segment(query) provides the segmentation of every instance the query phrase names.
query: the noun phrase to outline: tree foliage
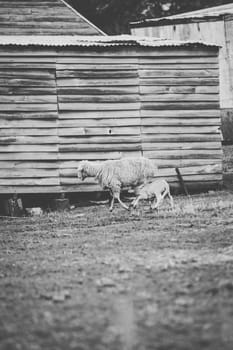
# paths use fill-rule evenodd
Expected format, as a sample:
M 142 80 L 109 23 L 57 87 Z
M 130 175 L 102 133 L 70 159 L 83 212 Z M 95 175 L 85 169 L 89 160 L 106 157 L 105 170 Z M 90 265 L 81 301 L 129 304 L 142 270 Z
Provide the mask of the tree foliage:
M 83 15 L 108 34 L 129 33 L 129 22 L 140 20 L 147 18 L 155 18 L 199 9 L 209 7 L 225 4 L 233 2 L 233 0 L 170 0 L 171 6 L 168 11 L 163 11 L 162 4 L 168 0 L 67 0 L 67 2 Z

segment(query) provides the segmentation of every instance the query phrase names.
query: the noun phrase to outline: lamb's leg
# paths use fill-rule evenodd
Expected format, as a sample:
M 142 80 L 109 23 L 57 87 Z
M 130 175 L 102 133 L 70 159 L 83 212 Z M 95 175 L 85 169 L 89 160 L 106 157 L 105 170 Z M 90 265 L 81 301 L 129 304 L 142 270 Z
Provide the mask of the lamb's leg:
M 172 210 L 174 209 L 174 202 L 173 198 L 170 193 L 170 192 L 169 190 L 168 194 L 167 194 L 170 200 L 170 202 Z
M 140 195 L 135 199 L 134 200 L 132 203 L 133 208 L 136 208 L 138 204 L 140 199 L 141 199 L 141 196 Z
M 116 192 L 118 193 L 114 193 L 113 195 L 113 199 L 116 198 L 120 204 L 124 209 L 129 210 L 129 207 L 121 201 L 120 197 L 120 193 Z
M 159 194 L 156 198 L 151 206 L 151 209 L 158 209 L 158 208 L 160 204 L 163 200 L 164 199 L 163 195 Z

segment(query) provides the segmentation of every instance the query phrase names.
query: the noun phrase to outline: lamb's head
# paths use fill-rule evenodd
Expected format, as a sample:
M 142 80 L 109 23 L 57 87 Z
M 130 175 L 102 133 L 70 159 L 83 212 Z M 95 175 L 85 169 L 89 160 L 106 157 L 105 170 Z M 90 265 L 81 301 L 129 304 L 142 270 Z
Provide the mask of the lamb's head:
M 77 177 L 83 181 L 85 178 L 89 176 L 88 171 L 88 163 L 90 162 L 83 160 L 85 161 L 81 161 L 78 167 L 77 172 Z

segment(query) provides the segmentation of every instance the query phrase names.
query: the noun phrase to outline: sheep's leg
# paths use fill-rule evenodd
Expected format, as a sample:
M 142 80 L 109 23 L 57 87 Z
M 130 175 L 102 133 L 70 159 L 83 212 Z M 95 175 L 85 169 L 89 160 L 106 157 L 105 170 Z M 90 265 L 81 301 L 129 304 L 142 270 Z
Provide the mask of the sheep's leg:
M 110 194 L 110 200 L 109 201 L 110 205 L 109 210 L 112 211 L 113 210 L 114 202 L 114 195 L 111 189 L 109 190 Z
M 129 210 L 129 207 L 121 201 L 120 197 L 120 193 L 114 193 L 113 195 L 113 199 L 117 199 L 120 204 L 124 209 Z
M 111 189 L 109 189 L 109 207 L 111 205 L 113 196 Z

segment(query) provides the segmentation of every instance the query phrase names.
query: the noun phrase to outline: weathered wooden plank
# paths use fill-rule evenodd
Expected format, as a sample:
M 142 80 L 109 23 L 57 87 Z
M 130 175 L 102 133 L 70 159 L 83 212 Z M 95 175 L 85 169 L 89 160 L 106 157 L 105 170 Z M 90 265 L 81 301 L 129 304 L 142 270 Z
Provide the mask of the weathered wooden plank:
M 17 194 L 23 193 L 21 194 L 30 193 L 34 194 L 37 193 L 55 193 L 64 192 L 64 188 L 63 190 L 60 186 L 53 186 L 55 185 L 47 186 L 41 186 L 37 185 L 33 186 L 22 186 L 24 185 L 19 186 L 15 186 L 9 185 L 11 186 L 2 185 L 4 186 L 0 186 L 0 193 L 4 194 L 19 193 Z
M 43 69 L 43 71 L 39 70 L 27 69 L 8 69 L 10 70 L 5 69 L 1 70 L 1 65 L 0 68 L 0 73 L 1 79 L 13 79 L 17 78 L 30 79 L 38 79 L 43 81 L 44 80 L 48 81 L 49 80 L 54 80 L 55 76 L 55 70 L 51 70 L 51 71 Z
M 182 176 L 189 175 L 199 175 L 204 174 L 202 175 L 209 174 L 221 174 L 222 172 L 222 165 L 221 163 L 217 163 L 215 164 L 207 165 L 188 167 L 183 167 L 179 168 L 180 172 L 181 172 Z M 159 176 L 165 176 L 163 177 L 170 176 L 177 176 L 175 168 L 169 168 L 167 169 L 160 169 L 159 172 Z
M 172 160 L 166 159 L 159 159 L 158 161 L 159 169 L 166 169 L 170 168 L 175 169 L 177 166 L 180 170 L 181 169 L 198 166 L 215 166 L 217 163 L 221 168 L 222 166 L 222 159 L 200 159 L 196 158 L 198 159 L 170 159 Z
M 15 152 L 13 153 L 0 153 L 0 160 L 9 160 L 9 159 L 13 161 L 16 160 L 56 160 L 57 158 L 57 152 L 36 152 L 30 153 L 32 152 L 25 152 L 19 153 Z
M 201 159 L 209 159 L 207 158 L 214 159 L 222 159 L 222 150 L 207 150 L 203 149 L 201 150 L 194 150 L 196 151 L 190 150 L 158 150 L 148 151 L 144 150 L 143 152 L 146 157 L 158 159 L 191 159 L 197 157 Z
M 52 144 L 44 144 L 32 145 L 32 143 L 29 147 L 27 144 L 23 145 L 16 144 L 15 146 L 14 144 L 8 145 L 4 144 L 3 146 L 0 142 L 0 153 L 4 153 L 25 152 L 25 153 L 30 152 L 57 152 L 58 150 L 58 149 L 57 145 Z
M 64 35 L 64 31 L 66 30 L 66 34 L 68 32 L 67 27 L 68 26 L 52 26 L 52 23 L 50 28 L 49 26 L 46 27 L 40 27 L 39 33 L 37 30 L 38 26 L 36 26 L 33 28 L 29 27 L 27 28 L 23 28 L 19 26 L 6 27 L 2 28 L 0 27 L 2 33 L 4 29 L 5 35 L 16 35 L 20 31 L 21 36 L 22 35 L 32 35 L 30 36 L 37 35 Z M 86 29 L 80 29 L 78 35 L 83 36 L 93 35 L 88 28 L 84 28 Z M 70 28 L 69 31 L 69 35 L 77 35 L 77 25 L 76 28 Z M 7 32 L 6 30 L 7 27 Z M 10 53 L 5 53 L 8 54 Z
M 57 129 L 55 128 L 15 128 L 13 129 L 14 128 L 10 129 L 10 136 L 9 133 L 9 129 L 0 129 L 0 136 L 6 137 L 21 136 L 47 136 L 45 135 L 52 136 L 56 136 L 57 134 Z
M 149 150 L 177 150 L 179 153 L 179 150 L 202 150 L 215 149 L 220 150 L 222 149 L 221 144 L 220 142 L 178 142 L 180 143 L 175 142 L 165 143 L 167 142 L 160 143 L 162 142 L 149 142 L 143 141 L 142 143 L 142 147 L 144 151 Z
M 43 161 L 37 160 L 39 161 L 22 160 L 16 161 L 9 159 L 5 161 L 0 160 L 0 168 L 3 169 L 10 169 L 8 168 L 15 169 L 58 169 L 59 164 L 58 164 L 57 160 L 51 160 Z
M 60 184 L 64 186 L 69 185 L 75 185 L 73 184 L 83 187 L 84 184 L 84 186 L 88 186 L 97 185 L 97 181 L 91 178 L 88 178 L 83 184 L 77 177 L 77 176 L 75 177 L 61 177 L 60 180 Z
M 91 79 L 84 79 L 61 78 L 57 79 L 57 86 L 59 87 L 82 86 L 86 87 L 91 86 L 95 87 L 100 86 L 100 87 L 111 86 L 113 87 L 118 86 L 138 86 L 138 79 L 109 79 L 95 79 L 97 80 Z M 217 85 L 216 81 L 215 83 L 211 85 Z M 198 86 L 202 83 L 199 81 Z M 1 84 L 1 78 L 0 80 L 0 86 Z
M 119 126 L 140 126 L 141 124 L 141 120 L 142 119 L 134 117 L 136 118 L 125 118 L 113 119 L 111 118 L 107 119 L 107 118 L 103 119 L 97 118 L 99 119 L 77 119 L 79 120 L 73 119 L 69 119 L 71 120 L 64 119 L 59 121 L 59 127 L 63 128 L 64 127 L 68 128 L 79 127 L 105 127 L 114 125 L 114 127 Z
M 5 86 L 28 87 L 56 87 L 55 80 L 40 80 L 39 77 L 37 79 L 23 78 L 19 78 L 13 77 L 8 79 L 6 78 L 2 78 L 0 75 L 0 86 L 6 87 Z
M 219 148 L 221 145 L 221 139 L 220 134 L 217 133 L 213 134 L 209 134 L 203 133 L 205 134 L 193 133 L 173 133 L 175 134 L 165 132 L 164 134 L 142 134 L 141 136 L 142 142 L 152 142 L 150 143 L 157 142 L 162 142 L 160 143 L 167 142 L 171 142 L 169 143 L 178 142 L 210 142 L 217 141 L 219 144 Z
M 164 62 L 157 62 L 156 60 L 152 63 L 142 63 L 140 64 L 140 68 L 144 70 L 151 70 L 155 69 L 164 70 L 198 70 L 209 69 L 213 70 L 213 69 L 217 70 L 219 67 L 218 63 L 207 63 L 206 61 L 201 63 L 196 63 L 190 62 L 180 63 L 182 62 L 177 63 L 171 62 L 168 64 Z
M 100 54 L 97 56 L 92 55 L 89 51 L 89 55 L 85 55 L 85 58 L 81 55 L 72 56 L 71 52 L 66 58 L 66 56 L 62 56 L 62 57 L 59 55 L 56 60 L 57 64 L 58 67 L 60 63 L 61 64 L 90 65 L 106 65 L 104 64 L 111 65 L 119 66 L 126 65 L 138 65 L 138 58 L 131 55 L 123 57 L 115 55 L 113 57 L 110 52 L 108 57 L 104 57 L 104 56 Z
M 94 192 L 103 191 L 103 190 L 100 185 L 96 183 L 94 186 L 94 184 L 90 185 L 83 183 L 84 184 L 74 185 L 65 185 L 61 186 L 61 191 L 64 192 L 69 193 L 88 192 Z
M 138 94 L 139 92 L 139 87 L 137 86 L 122 86 L 116 87 L 112 86 L 102 87 L 92 87 L 74 86 L 72 87 L 67 87 L 59 88 L 57 89 L 58 95 L 121 95 Z
M 100 151 L 96 152 L 75 152 L 59 153 L 59 160 L 84 160 L 82 159 L 89 160 L 99 160 L 116 159 L 120 159 L 122 155 L 122 153 L 118 151 L 104 152 L 105 151 L 101 152 Z
M 57 127 L 56 122 L 56 120 L 43 120 L 37 119 L 29 120 L 31 119 L 16 120 L 0 119 L 0 128 L 4 129 L 19 128 L 55 128 Z M 1 109 L 1 105 L 0 103 L 0 107 Z
M 77 110 L 83 111 L 88 110 L 86 111 L 95 110 L 99 111 L 104 110 L 113 110 L 111 111 L 120 110 L 138 110 L 140 107 L 140 103 L 134 102 L 136 103 L 116 103 L 118 102 L 112 103 L 96 103 L 92 102 L 94 103 L 59 103 L 59 110 Z
M 138 135 L 140 134 L 140 127 L 133 127 L 109 127 L 103 128 L 105 127 L 99 128 L 95 127 L 91 128 L 59 128 L 58 131 L 59 136 L 68 136 L 89 135 Z M 1 134 L 1 129 L 0 132 Z
M 142 149 L 142 147 L 141 143 L 136 143 L 122 144 L 116 143 L 118 144 L 80 144 L 76 145 L 76 144 L 63 145 L 59 144 L 59 152 L 63 153 L 66 152 L 88 152 L 93 151 L 94 153 L 97 152 L 110 151 L 108 152 L 115 151 L 127 151 L 131 150 L 133 151 Z
M 40 63 L 44 65 L 45 64 L 53 64 L 53 66 L 56 62 L 56 57 L 55 53 L 54 56 L 44 56 L 42 51 L 40 54 L 37 58 L 37 56 L 30 56 L 30 54 L 27 56 L 20 56 L 20 54 L 19 52 L 17 56 L 14 55 L 13 57 L 9 52 L 9 56 L 3 55 L 2 54 L 2 49 L 0 46 L 0 64 L 6 63 L 11 64 L 15 64 L 19 63 L 24 64 L 36 64 Z
M 220 118 L 221 113 L 219 109 L 214 109 L 210 110 L 206 109 L 198 110 L 197 109 L 191 110 L 181 110 L 183 109 L 177 110 L 169 110 L 165 109 L 167 110 L 141 110 L 141 116 L 144 117 L 153 117 L 158 118 L 162 117 L 167 118 L 173 117 L 178 118 L 189 118 L 193 119 L 200 118 Z
M 118 103 L 120 102 L 127 103 L 137 102 L 141 100 L 140 99 L 138 94 L 133 94 L 135 95 L 130 94 L 132 95 L 104 95 L 100 96 L 94 95 L 58 95 L 58 101 L 61 103 L 78 103 L 82 102 L 97 103 L 105 102 Z
M 218 94 L 219 92 L 219 87 L 217 86 L 152 86 L 148 85 L 150 86 L 141 86 L 139 87 L 140 91 L 140 94 L 191 94 L 195 94 L 193 93 L 200 94 Z
M 0 178 L 10 179 L 15 178 L 38 178 L 59 177 L 59 173 L 57 169 L 39 169 L 23 168 L 19 169 L 11 168 L 1 168 L 0 171 Z
M 157 64 L 161 66 L 169 64 L 201 64 L 199 65 L 208 64 L 214 64 L 218 65 L 218 56 L 206 56 L 208 57 L 202 56 L 193 56 L 187 55 L 187 57 L 165 57 L 161 58 L 155 57 L 139 57 L 139 63 L 140 67 L 146 65 L 153 64 Z
M 21 57 L 26 56 L 32 57 L 40 56 L 44 57 L 48 56 L 55 57 L 57 56 L 57 49 L 53 47 L 49 47 L 43 48 L 43 52 L 40 51 L 42 50 L 35 47 L 34 48 L 30 47 L 24 48 L 24 49 L 19 51 L 19 49 L 15 47 L 13 48 L 5 47 L 1 47 L 0 51 L 0 55 L 3 56 L 17 56 Z
M 19 103 L 3 104 L 4 103 L 0 104 L 0 110 L 3 111 L 20 111 L 18 112 L 26 111 L 46 111 L 44 112 L 52 111 L 56 111 L 57 109 L 57 104 L 51 103 L 50 104 L 46 103 L 39 103 L 35 104 L 29 103 L 21 104 Z
M 0 119 L 13 120 L 18 120 L 22 121 L 24 119 L 31 119 L 52 120 L 56 120 L 58 117 L 58 112 L 46 112 L 48 111 L 30 113 L 30 112 L 23 113 L 16 111 L 18 112 L 1 112 L 0 110 Z
M 116 118 L 136 118 L 140 117 L 140 110 L 129 110 L 123 111 L 125 110 L 117 111 L 111 111 L 107 110 L 99 111 L 94 111 L 90 110 L 92 111 L 76 111 L 72 112 L 68 111 L 59 111 L 59 119 L 91 119 Z
M 210 69 L 188 70 L 180 70 L 176 69 L 172 70 L 166 69 L 167 70 L 160 69 L 156 69 L 150 70 L 142 69 L 144 70 L 139 70 L 139 74 L 140 78 L 154 78 L 158 77 L 158 78 L 162 77 L 169 78 L 197 78 L 214 77 L 218 77 L 218 70 L 214 69 Z
M 213 94 L 214 93 L 219 94 L 220 90 L 219 86 L 196 86 L 195 89 L 195 93 L 200 94 L 211 94 L 209 93 Z
M 171 102 L 167 101 L 166 103 L 160 102 L 142 102 L 141 107 L 143 109 L 155 110 L 166 109 L 196 109 L 219 109 L 219 102 L 217 101 L 213 101 L 209 102 L 209 101 L 204 102 L 194 101 L 188 102 L 190 101 Z
M 12 70 L 16 71 L 16 69 L 20 69 L 23 70 L 22 73 L 25 71 L 36 70 L 47 70 L 52 71 L 53 69 L 55 73 L 56 66 L 55 63 L 44 63 L 43 65 L 39 64 L 36 62 L 32 63 L 31 61 L 30 63 L 26 62 L 25 63 L 19 62 L 15 61 L 17 62 L 0 62 L 0 69 L 1 71 L 7 69 L 12 71 Z M 1 22 L 1 17 L 0 20 Z
M 56 136 L 33 136 L 35 137 L 29 136 L 9 136 L 7 137 L 0 137 L 0 145 L 8 145 L 12 144 L 21 145 L 36 145 L 53 144 L 57 144 L 58 142 L 58 137 Z
M 52 95 L 39 95 L 41 96 L 33 95 L 26 95 L 22 96 L 16 95 L 1 95 L 0 100 L 0 110 L 2 104 L 11 103 L 15 103 L 13 104 L 20 103 L 24 104 L 31 103 L 42 103 L 40 104 L 49 103 L 56 103 L 57 101 L 57 97 Z
M 48 178 L 42 177 L 44 178 L 31 178 L 33 179 L 27 178 L 20 178 L 16 179 L 12 178 L 8 179 L 9 178 L 3 179 L 5 178 L 0 178 L 0 186 L 21 186 L 19 185 L 28 186 L 38 186 L 59 185 L 60 183 L 59 178 L 53 177 L 46 177 Z
M 201 182 L 214 181 L 218 182 L 222 181 L 222 174 L 206 174 L 202 175 L 184 175 L 183 178 L 187 186 L 187 182 Z M 166 176 L 166 180 L 170 183 L 174 182 L 178 182 L 177 176 Z
M 109 147 L 111 144 L 115 144 L 140 143 L 141 141 L 141 135 L 136 136 L 132 135 L 129 137 L 128 135 L 124 136 L 119 135 L 113 136 L 109 135 L 99 136 L 82 136 L 78 135 L 77 137 L 69 137 L 71 136 L 65 137 L 59 137 L 59 143 L 62 144 L 76 144 L 77 146 L 80 144 L 84 145 L 88 145 L 105 144 L 109 144 Z M 0 139 L 0 144 L 1 142 L 1 137 Z
M 170 86 L 172 85 L 177 86 L 175 85 L 190 86 L 194 86 L 199 85 L 197 86 L 203 85 L 210 86 L 214 86 L 219 84 L 219 79 L 217 78 L 198 78 L 194 77 L 186 78 L 163 78 L 159 77 L 161 78 L 141 78 L 140 80 L 140 84 L 143 85 L 155 85 L 153 86 L 162 85 L 166 85 Z
M 199 102 L 205 101 L 206 102 L 217 101 L 218 103 L 219 99 L 219 98 L 218 94 L 194 94 L 196 93 L 190 94 L 177 94 L 179 93 L 173 94 L 168 93 L 166 94 L 162 94 L 156 93 L 158 94 L 152 93 L 154 94 L 147 94 L 141 95 L 141 101 L 144 102 L 153 102 L 162 101 L 177 102 L 190 102 L 194 101 Z
M 83 24 L 80 22 L 78 23 L 74 21 L 70 21 L 66 24 L 65 25 L 63 21 L 58 21 L 57 17 L 55 22 L 55 20 L 51 21 L 36 21 L 32 20 L 27 16 L 25 16 L 25 22 L 23 21 L 17 21 L 17 23 L 12 20 L 6 19 L 5 17 L 5 20 L 0 22 L 0 28 L 6 32 L 8 33 L 14 30 L 16 31 L 19 30 L 19 31 L 24 30 L 24 31 L 29 30 L 30 32 L 35 31 L 34 34 L 40 35 L 42 30 L 43 33 L 47 28 L 49 32 L 54 34 L 61 29 L 66 29 L 74 31 L 78 28 L 76 27 L 79 26 L 79 35 L 84 34 L 89 35 L 91 32 L 88 26 L 88 25 Z M 37 31 L 36 31 L 38 28 L 39 27 L 38 33 Z M 2 14 L 1 11 L 0 14 Z
M 199 126 L 195 127 L 191 126 L 187 127 L 172 127 L 166 126 L 168 127 L 156 126 L 142 126 L 142 133 L 153 134 L 167 134 L 172 133 L 177 135 L 184 134 L 189 134 L 189 133 L 193 134 L 197 134 L 197 136 L 204 133 L 207 134 L 219 134 L 220 136 L 220 131 L 218 126 L 206 126 L 208 127 L 203 126 Z
M 48 87 L 34 87 L 16 86 L 0 86 L 0 95 L 43 95 L 47 96 L 48 95 L 56 95 L 57 93 L 56 89 L 52 87 L 46 88 Z
M 167 126 L 200 126 L 215 125 L 220 126 L 221 122 L 219 118 L 200 118 L 196 119 L 188 118 L 174 118 L 170 117 L 166 118 L 152 117 L 142 117 L 141 122 L 143 126 L 149 125 L 156 126 L 160 125 Z
M 86 69 L 88 70 L 58 70 L 56 73 L 58 79 L 61 78 L 69 78 L 90 79 L 99 79 L 97 78 L 106 79 L 128 79 L 137 78 L 138 76 L 138 71 L 134 70 L 128 70 L 130 71 L 124 70 L 114 70 L 116 71 L 110 70 L 111 71 L 105 70 L 101 70 L 103 71 L 97 70 L 92 70 Z
M 61 64 L 61 63 L 56 64 L 56 67 L 57 71 L 61 71 L 59 70 L 66 71 L 70 70 L 72 71 L 77 70 L 82 71 L 80 70 L 89 71 L 96 71 L 94 72 L 107 70 L 110 71 L 119 71 L 117 70 L 124 71 L 129 71 L 136 70 L 137 73 L 138 65 L 136 59 L 134 64 L 129 64 L 125 63 L 121 64 L 120 62 L 116 60 L 114 64 L 112 63 L 110 58 L 110 60 L 106 60 L 105 64 L 100 61 L 100 63 L 95 62 L 89 63 L 91 62 L 86 62 L 85 64 L 81 63 L 65 63 Z M 78 61 L 80 60 L 79 58 Z

